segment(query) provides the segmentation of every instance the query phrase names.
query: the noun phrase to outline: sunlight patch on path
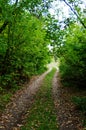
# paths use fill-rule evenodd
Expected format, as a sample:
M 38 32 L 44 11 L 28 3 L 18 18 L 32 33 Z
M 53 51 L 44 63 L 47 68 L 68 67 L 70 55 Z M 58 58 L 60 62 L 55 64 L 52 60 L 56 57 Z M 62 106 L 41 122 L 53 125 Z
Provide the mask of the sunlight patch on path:
M 52 61 L 51 63 L 47 65 L 47 66 L 50 72 L 52 69 L 52 68 L 56 68 L 57 71 L 59 71 L 59 62 Z

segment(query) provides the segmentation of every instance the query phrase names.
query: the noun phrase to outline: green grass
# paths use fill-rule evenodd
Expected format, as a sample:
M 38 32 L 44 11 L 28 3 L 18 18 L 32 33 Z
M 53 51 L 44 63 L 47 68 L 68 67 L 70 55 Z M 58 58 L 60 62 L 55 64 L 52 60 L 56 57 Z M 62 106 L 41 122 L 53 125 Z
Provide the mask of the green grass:
M 12 94 L 10 93 L 4 93 L 0 94 L 0 113 L 4 111 L 6 105 L 10 100 L 10 99 L 12 96 Z
M 12 95 L 18 90 L 20 89 L 20 86 L 15 86 L 15 88 L 12 88 L 8 90 L 4 88 L 0 87 L 0 113 L 1 113 L 5 110 L 6 106 L 11 100 Z
M 28 114 L 28 119 L 27 117 L 26 125 L 21 127 L 21 130 L 58 130 L 58 128 L 56 118 L 55 112 L 54 105 L 52 97 L 52 90 L 51 92 L 52 86 L 52 79 L 54 75 L 56 70 L 54 68 L 45 78 L 43 83 L 36 96 L 36 100 L 34 104 Z

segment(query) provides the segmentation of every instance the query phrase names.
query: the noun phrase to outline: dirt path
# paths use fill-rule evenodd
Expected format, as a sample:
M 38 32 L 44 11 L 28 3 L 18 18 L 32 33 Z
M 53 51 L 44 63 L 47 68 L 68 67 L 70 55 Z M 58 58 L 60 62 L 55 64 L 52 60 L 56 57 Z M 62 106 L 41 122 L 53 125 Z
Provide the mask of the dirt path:
M 22 91 L 23 90 L 18 90 L 20 91 L 16 93 L 11 103 L 9 104 L 8 105 L 5 111 L 2 115 L 2 117 L 0 117 L 1 118 L 0 121 L 0 130 L 19 130 L 18 126 L 20 126 L 20 124 L 18 124 L 19 121 L 20 123 L 25 113 L 31 106 L 34 101 L 34 97 L 36 93 L 41 85 L 44 78 L 50 71 L 51 69 L 48 70 L 48 71 L 43 74 L 29 85 L 27 85 L 27 87 Z
M 19 90 L 14 96 L 12 100 L 8 105 L 5 111 L 0 118 L 0 130 L 20 130 L 20 128 L 23 118 L 25 118 L 24 116 L 31 107 L 35 99 L 35 97 L 36 93 L 41 85 L 44 78 L 51 70 L 52 68 L 57 66 L 57 64 L 53 64 L 49 65 L 49 67 L 50 69 L 46 72 L 32 81 L 30 84 L 27 84 L 26 88 L 22 90 Z M 59 124 L 59 130 L 83 130 L 79 116 L 80 114 L 75 108 L 75 106 L 71 103 L 70 99 L 69 101 L 70 96 L 69 92 L 60 84 L 60 79 L 58 73 L 57 71 L 53 79 L 53 90 L 52 88 L 54 101 L 57 116 L 57 120 Z M 58 71 L 58 68 L 57 69 Z
M 79 111 L 76 110 L 74 104 L 72 104 L 72 102 L 70 100 L 70 93 L 63 87 L 62 86 L 60 83 L 60 79 L 58 73 L 59 72 L 57 72 L 54 77 L 53 80 L 53 93 L 55 108 L 56 108 L 57 118 L 59 125 L 59 130 L 83 130 L 81 123 L 81 121 L 79 117 L 80 115 Z

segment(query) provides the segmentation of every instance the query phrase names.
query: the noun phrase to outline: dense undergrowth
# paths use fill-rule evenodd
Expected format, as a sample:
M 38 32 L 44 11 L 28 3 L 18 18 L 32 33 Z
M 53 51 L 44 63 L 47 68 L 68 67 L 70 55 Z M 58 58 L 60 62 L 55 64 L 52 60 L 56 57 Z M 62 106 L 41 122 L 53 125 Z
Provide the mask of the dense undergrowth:
M 13 88 L 15 89 L 19 83 L 24 83 L 33 75 L 39 74 L 43 73 L 46 69 L 46 65 L 50 60 L 49 51 L 48 47 L 49 41 L 46 37 L 46 31 L 44 27 L 45 25 L 44 18 L 38 19 L 36 16 L 37 14 L 30 13 L 29 10 L 30 8 L 30 11 L 38 5 L 41 4 L 42 1 L 37 1 L 33 0 L 33 2 L 27 0 L 25 3 L 21 1 L 15 1 L 12 3 L 8 0 L 5 1 L 1 0 L 0 3 L 0 11 L 1 9 L 0 18 L 1 18 L 0 23 L 0 88 L 9 90 L 9 89 Z M 26 11 L 27 9 L 28 6 L 28 11 Z
M 86 45 L 85 47 L 86 40 L 85 36 L 86 34 L 86 30 L 82 29 L 79 25 L 75 24 L 76 25 L 72 24 L 74 25 L 71 24 L 66 35 L 65 41 L 63 49 L 64 49 L 64 53 L 62 57 L 61 55 L 60 62 L 60 71 L 62 78 L 64 81 L 64 82 L 68 83 L 68 85 L 72 86 L 76 86 L 82 89 L 85 89 L 86 87 L 86 60 L 85 61 L 86 55 Z M 72 38 L 71 36 L 72 34 Z
M 6 107 L 6 106 L 11 100 L 11 98 L 16 91 L 18 91 L 18 90 L 23 88 L 23 83 L 21 86 L 17 85 L 15 86 L 17 87 L 14 87 L 8 90 L 5 88 L 6 89 L 2 88 L 1 87 L 0 94 L 0 113 L 3 112 Z
M 77 96 L 73 96 L 72 98 L 72 102 L 76 105 L 76 109 L 80 111 L 82 114 L 82 119 L 83 117 L 82 121 L 82 124 L 85 128 L 86 130 L 86 96 L 84 94 L 81 98 L 81 95 Z M 85 94 L 86 94 L 86 93 L 85 92 Z
M 86 44 L 85 46 L 86 40 L 86 36 L 85 38 L 86 33 L 86 29 L 84 29 L 81 25 L 80 27 L 77 23 L 73 23 L 69 25 L 66 29 L 67 31 L 65 35 L 64 41 L 64 45 L 62 47 L 63 52 L 61 57 L 60 58 L 60 72 L 63 85 L 64 86 L 69 87 L 71 91 L 73 87 L 74 88 L 75 88 L 77 92 L 78 93 L 79 93 L 78 95 L 74 95 L 74 97 L 72 97 L 72 100 L 75 105 L 76 105 L 77 109 L 81 111 L 83 116 L 85 116 L 86 118 L 86 59 L 85 61 L 86 57 Z M 86 120 L 84 120 L 84 125 L 86 125 Z M 84 93 L 85 91 L 85 95 Z
M 44 22 L 43 18 L 39 19 L 35 16 L 38 14 L 34 14 L 34 16 L 31 12 L 27 11 L 27 6 L 30 11 L 38 5 L 41 4 L 42 1 L 34 1 L 36 0 L 23 2 L 21 1 L 13 1 L 7 0 L 3 2 L 3 0 L 0 0 L 0 111 L 2 111 L 5 107 L 5 105 L 9 102 L 12 95 L 17 90 L 22 88 L 22 84 L 23 84 L 31 79 L 30 78 L 34 75 L 37 75 L 42 73 L 47 70 L 46 65 L 50 59 L 48 47 L 48 41 L 46 38 L 46 30 L 43 28 L 45 23 Z

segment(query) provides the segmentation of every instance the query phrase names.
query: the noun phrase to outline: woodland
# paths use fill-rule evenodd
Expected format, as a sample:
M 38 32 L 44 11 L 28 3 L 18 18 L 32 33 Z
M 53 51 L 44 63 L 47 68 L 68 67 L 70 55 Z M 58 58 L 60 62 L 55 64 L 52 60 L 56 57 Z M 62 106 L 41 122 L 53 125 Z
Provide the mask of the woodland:
M 64 17 L 60 22 L 58 18 L 59 10 L 58 8 L 56 13 L 57 17 L 56 19 L 54 15 L 50 14 L 49 9 L 52 8 L 52 2 L 57 1 L 59 0 L 0 0 L 0 92 L 1 96 L 0 101 L 0 107 L 3 108 L 3 102 L 7 103 L 11 95 L 16 91 L 21 88 L 22 84 L 23 84 L 30 80 L 31 77 L 35 75 L 39 75 L 46 71 L 47 69 L 47 64 L 51 62 L 53 57 L 55 59 L 54 60 L 59 62 L 59 71 L 61 78 L 61 80 L 64 86 L 73 87 L 77 88 L 77 91 L 85 91 L 86 93 L 86 11 L 85 7 L 86 7 L 85 3 L 81 0 L 60 0 L 60 1 L 65 3 L 65 6 L 68 6 L 70 11 L 69 13 L 69 17 L 68 18 Z M 84 96 L 78 97 L 74 97 L 73 100 L 86 114 L 86 96 L 82 95 Z M 82 9 L 81 5 L 85 5 Z M 51 46 L 51 49 L 48 47 Z M 66 13 L 65 11 L 65 15 L 66 17 Z

